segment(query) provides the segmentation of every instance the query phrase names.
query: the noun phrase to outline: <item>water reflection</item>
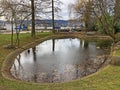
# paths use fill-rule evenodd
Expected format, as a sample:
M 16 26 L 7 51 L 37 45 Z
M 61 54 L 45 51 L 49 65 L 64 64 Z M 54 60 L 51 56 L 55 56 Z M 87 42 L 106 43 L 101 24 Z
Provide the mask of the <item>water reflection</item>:
M 86 39 L 84 43 L 84 48 L 88 48 L 89 43 Z
M 52 46 L 53 53 L 55 50 L 55 39 L 52 39 L 53 48 Z
M 82 40 L 69 38 L 70 39 L 58 39 L 48 40 L 44 42 L 33 48 L 30 48 L 30 49 L 23 52 L 19 55 L 17 57 L 11 69 L 11 73 L 15 78 L 31 82 L 60 82 L 73 80 L 90 74 L 95 72 L 101 67 L 99 67 L 106 59 L 107 58 L 102 58 L 96 59 L 96 56 L 101 55 L 107 53 L 103 50 L 99 49 L 96 48 L 96 43 L 94 42 L 90 42 Z
M 33 57 L 34 62 L 36 62 L 37 58 L 36 60 L 36 47 L 34 47 L 33 49 L 32 47 Z

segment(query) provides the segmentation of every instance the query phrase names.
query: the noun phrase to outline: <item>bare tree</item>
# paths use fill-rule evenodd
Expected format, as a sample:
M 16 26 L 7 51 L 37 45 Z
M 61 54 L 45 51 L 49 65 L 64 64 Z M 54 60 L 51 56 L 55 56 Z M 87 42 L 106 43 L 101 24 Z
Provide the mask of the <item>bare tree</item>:
M 32 29 L 31 36 L 34 37 L 35 37 L 35 11 L 34 0 L 31 0 L 31 4 L 32 16 Z
M 30 9 L 29 10 L 29 6 L 25 4 L 25 3 L 21 1 L 7 0 L 1 0 L 2 6 L 3 11 L 4 9 L 4 17 L 6 17 L 10 22 L 11 20 L 12 25 L 11 23 L 12 27 L 11 30 L 12 28 L 11 41 L 11 46 L 13 46 L 13 41 L 14 43 L 13 38 L 13 24 L 15 24 L 16 28 L 16 36 L 17 34 L 16 43 L 19 48 L 19 34 L 21 26 L 23 21 L 22 18 L 25 17 L 30 16 L 28 14 L 30 13 L 28 13 Z M 17 30 L 18 23 L 19 19 L 21 21 L 19 26 L 20 26 L 19 30 Z
M 75 15 L 80 18 L 82 19 L 80 20 L 85 22 L 85 24 L 86 28 L 96 24 L 98 26 L 98 30 L 99 29 L 104 33 L 108 35 L 112 38 L 114 42 L 117 42 L 116 37 L 116 30 L 115 26 L 119 23 L 120 17 L 119 18 L 120 11 L 119 9 L 120 5 L 120 1 L 118 0 L 85 0 L 87 1 L 83 0 L 77 0 L 76 4 L 75 2 L 73 9 L 74 7 Z
M 76 0 L 76 3 L 74 4 L 69 5 L 70 11 L 69 12 L 71 13 L 73 11 L 77 20 L 78 18 L 80 21 L 80 23 L 81 21 L 83 25 L 86 29 L 87 30 L 92 28 L 95 24 L 93 21 L 95 21 L 95 18 L 93 18 L 93 14 L 92 9 L 93 8 L 92 5 L 92 1 L 90 0 L 84 1 L 86 0 Z
M 55 33 L 54 28 L 54 0 L 52 0 L 52 26 L 53 28 L 52 32 Z
M 52 23 L 51 21 L 52 25 L 52 28 L 53 26 L 52 31 L 54 33 L 55 33 L 54 29 L 55 25 L 54 27 L 54 21 L 55 17 L 59 17 L 58 13 L 61 9 L 60 10 L 60 5 L 63 3 L 59 0 L 43 0 L 39 1 L 41 0 L 38 1 L 36 0 L 35 4 L 36 10 L 35 11 L 36 15 L 40 16 L 41 19 L 41 17 L 45 16 L 47 19 L 52 19 Z M 42 16 L 42 15 L 43 15 L 43 16 Z
M 116 41 L 116 37 L 115 34 L 116 36 L 114 25 L 115 27 L 116 21 L 115 13 L 114 10 L 115 12 L 114 6 L 115 8 L 115 2 L 112 0 L 95 0 L 97 1 L 92 0 L 94 1 L 94 9 L 93 10 L 96 17 L 97 17 L 100 24 L 104 32 L 112 38 L 114 42 L 118 42 Z M 98 12 L 99 9 L 99 14 Z
M 4 15 L 5 17 L 9 19 L 7 20 L 11 20 L 12 24 L 12 32 L 11 41 L 11 45 L 13 45 L 13 26 L 14 22 L 17 27 L 18 23 L 17 25 L 18 21 L 20 21 L 20 26 L 19 24 L 20 28 L 24 20 L 32 14 L 32 27 L 31 36 L 34 37 L 35 37 L 35 17 L 37 16 L 41 16 L 42 19 L 43 14 L 46 16 L 51 16 L 49 15 L 52 11 L 54 12 L 58 12 L 60 10 L 59 7 L 54 7 L 53 1 L 52 1 L 50 0 L 16 0 L 18 1 L 12 0 L 1 0 L 2 10 L 6 11 L 4 13 Z M 20 30 L 16 30 L 17 38 L 17 40 L 16 40 L 19 46 L 19 34 Z M 61 5 L 60 4 L 60 1 L 58 0 L 56 1 L 54 1 L 54 2 L 58 4 L 57 6 Z M 51 17 L 53 16 L 55 14 L 52 14 Z M 53 26 L 53 31 L 54 29 L 54 28 Z M 54 25 L 54 23 L 52 24 Z
M 11 20 L 12 25 L 12 29 L 11 40 L 11 47 L 13 47 L 13 20 L 15 16 L 15 9 L 16 8 L 12 7 L 12 3 L 14 2 L 6 0 L 1 0 L 1 4 L 2 8 L 4 11 L 4 16 L 8 18 L 7 19 Z

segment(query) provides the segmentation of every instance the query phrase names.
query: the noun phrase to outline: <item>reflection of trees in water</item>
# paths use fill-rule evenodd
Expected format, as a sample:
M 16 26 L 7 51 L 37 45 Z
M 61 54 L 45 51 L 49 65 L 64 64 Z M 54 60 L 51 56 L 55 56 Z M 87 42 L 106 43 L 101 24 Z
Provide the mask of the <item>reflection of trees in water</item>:
M 80 40 L 80 44 L 81 48 L 86 48 L 84 49 L 88 48 L 89 44 L 89 41 L 87 40 Z
M 13 64 L 14 72 L 15 76 L 17 77 L 18 76 L 17 72 L 17 68 L 15 64 L 16 63 Z
M 84 48 L 88 48 L 89 44 L 89 41 L 85 40 L 84 43 Z
M 12 75 L 13 73 L 15 77 L 20 77 L 21 78 L 24 71 L 23 67 L 20 61 L 21 57 L 21 55 L 18 55 L 12 67 Z
M 17 63 L 18 61 L 18 66 L 15 62 L 14 64 L 14 68 L 16 77 L 21 77 L 21 79 L 23 79 L 27 81 L 40 82 L 51 82 L 51 83 L 55 82 L 59 82 L 68 81 L 79 78 L 85 76 L 89 75 L 90 74 L 95 72 L 102 66 L 106 59 L 101 58 L 99 59 L 88 59 L 90 58 L 89 53 L 91 52 L 86 52 L 82 55 L 86 55 L 83 57 L 86 57 L 86 60 L 83 61 L 82 64 L 70 65 L 71 64 L 67 65 L 68 64 L 64 65 L 63 64 L 64 70 L 61 72 L 58 71 L 60 70 L 51 69 L 51 71 L 49 72 L 43 72 L 41 71 L 40 73 L 37 62 L 36 47 L 33 48 L 27 51 L 27 54 L 31 55 L 32 53 L 33 55 L 33 63 L 34 61 L 33 65 L 34 67 L 33 72 L 31 72 L 29 73 L 24 71 L 24 69 L 21 64 L 20 60 L 21 56 L 19 55 L 16 59 Z M 81 52 L 83 50 L 87 50 L 88 46 L 89 46 L 89 42 L 88 41 L 80 40 L 80 45 L 82 48 Z M 52 41 L 53 45 L 52 43 L 52 49 L 54 53 L 55 50 L 55 40 L 53 39 Z M 27 75 L 30 74 L 32 75 Z M 72 43 L 71 44 L 72 46 Z
M 48 82 L 52 83 L 57 82 L 69 81 L 75 79 L 80 78 L 84 76 L 86 76 L 97 71 L 105 62 L 107 58 L 105 55 L 105 57 L 101 57 L 97 59 L 93 58 L 94 59 L 87 59 L 82 62 L 83 63 L 72 65 L 68 64 L 62 65 L 63 69 L 62 72 L 58 72 L 60 71 L 58 70 L 55 68 L 56 69 L 51 69 L 51 71 L 49 72 L 38 72 L 38 67 L 36 66 L 37 64 L 36 60 L 34 60 L 34 65 L 37 67 L 34 67 L 33 72 L 30 76 L 26 77 L 23 75 L 25 74 L 27 75 L 28 73 L 23 71 L 25 70 L 23 69 L 21 64 L 20 59 L 21 56 L 18 56 L 16 60 L 18 61 L 18 65 L 19 69 L 17 70 L 16 64 L 14 62 L 14 68 L 16 72 L 15 74 L 16 76 L 14 77 L 17 77 L 18 74 L 18 77 L 22 77 L 20 79 L 28 81 L 39 82 Z M 35 49 L 36 48 L 33 48 L 33 52 Z M 34 53 L 33 53 L 33 54 L 37 55 Z M 34 56 L 33 58 L 35 58 Z M 22 70 L 22 74 L 21 72 Z
M 100 59 L 96 59 L 90 60 L 86 59 L 82 64 L 69 65 L 65 65 L 64 70 L 64 71 L 60 73 L 58 71 L 54 71 L 53 69 L 53 73 L 50 74 L 52 75 L 50 75 L 46 73 L 45 77 L 43 77 L 48 79 L 47 83 L 48 82 L 57 82 L 68 81 L 79 78 L 85 76 L 86 76 L 97 71 L 105 61 L 105 58 L 98 58 Z
M 70 66 L 68 65 L 66 66 L 66 68 L 64 68 L 64 71 L 60 73 L 60 72 L 57 71 L 55 68 L 54 70 L 51 70 L 51 72 L 39 72 L 35 75 L 35 77 L 33 76 L 32 79 L 37 79 L 36 81 L 35 80 L 33 80 L 34 82 L 49 82 L 49 83 L 54 83 L 54 82 L 62 82 L 62 81 L 68 81 L 74 79 L 72 77 L 73 77 L 73 74 L 71 75 L 72 72 L 73 72 L 74 67 L 71 65 Z M 68 66 L 68 67 L 67 67 Z M 69 67 L 70 67 L 70 68 Z M 72 77 L 71 76 L 72 76 Z
M 76 72 L 76 79 L 79 78 L 79 70 L 80 64 L 76 64 L 75 66 Z
M 19 66 L 23 67 L 22 66 L 20 60 L 21 56 L 20 53 L 16 59 L 18 62 Z
M 104 57 L 96 58 L 98 59 L 95 58 L 91 59 L 87 59 L 82 62 L 82 64 L 77 64 L 75 65 L 76 71 L 76 78 L 77 78 L 81 77 L 86 76 L 92 73 L 97 72 L 97 70 L 99 70 L 105 62 L 107 59 L 107 58 L 105 55 Z
M 54 53 L 55 49 L 55 39 L 52 39 L 52 50 Z
M 33 59 L 35 63 L 37 59 L 36 56 L 36 47 L 33 47 L 32 49 L 33 55 Z
M 33 47 L 32 49 L 33 57 L 34 65 L 33 74 L 33 78 L 31 78 L 35 81 L 33 82 L 37 82 L 38 75 L 36 74 L 38 73 L 37 70 L 38 69 L 37 64 L 37 60 L 36 51 L 36 47 Z
M 97 42 L 97 46 L 98 46 L 103 49 L 107 49 L 110 48 L 110 47 L 112 43 L 112 41 L 110 40 L 100 40 L 98 41 Z

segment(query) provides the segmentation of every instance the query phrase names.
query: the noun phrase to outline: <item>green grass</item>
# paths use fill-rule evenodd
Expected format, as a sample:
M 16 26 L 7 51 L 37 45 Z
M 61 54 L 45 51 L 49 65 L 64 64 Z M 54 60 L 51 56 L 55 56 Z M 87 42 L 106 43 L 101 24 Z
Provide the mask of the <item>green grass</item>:
M 3 77 L 2 76 L 0 71 L 0 90 L 119 90 L 120 88 L 120 66 L 110 65 L 105 68 L 94 74 L 84 78 L 77 80 L 76 80 L 69 82 L 62 83 L 44 84 L 38 83 L 40 84 L 35 84 L 27 82 L 18 81 L 14 81 L 12 80 L 6 79 Z M 6 57 L 9 53 L 13 51 L 14 50 L 9 50 L 3 49 L 3 46 L 10 43 L 10 39 L 11 35 L 4 35 L 0 34 L 0 68 L 1 70 L 2 64 L 3 62 Z M 20 37 L 21 44 L 19 45 L 21 46 L 31 42 L 35 40 L 32 38 L 31 38 L 30 34 L 21 34 Z M 39 38 L 44 37 L 50 35 L 50 33 L 37 33 L 37 37 L 35 38 Z M 119 56 L 119 51 L 118 54 Z M 15 41 L 15 38 L 14 39 Z
M 116 56 L 120 56 L 120 50 L 115 50 L 117 51 L 114 51 L 113 55 Z

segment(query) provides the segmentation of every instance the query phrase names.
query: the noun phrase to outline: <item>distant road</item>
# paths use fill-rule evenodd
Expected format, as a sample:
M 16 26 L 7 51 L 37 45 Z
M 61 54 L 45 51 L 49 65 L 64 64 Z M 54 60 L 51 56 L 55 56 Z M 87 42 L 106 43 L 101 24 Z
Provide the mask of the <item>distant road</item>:
M 0 30 L 0 34 L 11 34 L 12 32 L 13 31 L 7 30 Z M 36 32 L 50 32 L 50 30 L 36 30 Z M 20 33 L 31 33 L 31 31 L 20 31 Z M 13 33 L 16 33 L 15 29 Z

